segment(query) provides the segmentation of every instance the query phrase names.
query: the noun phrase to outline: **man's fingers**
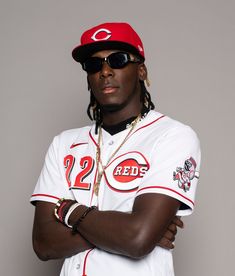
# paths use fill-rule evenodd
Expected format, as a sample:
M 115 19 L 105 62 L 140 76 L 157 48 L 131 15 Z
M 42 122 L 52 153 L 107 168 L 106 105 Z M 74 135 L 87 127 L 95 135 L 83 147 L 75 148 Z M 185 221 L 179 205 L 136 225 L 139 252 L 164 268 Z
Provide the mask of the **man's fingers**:
M 172 221 L 172 223 L 174 223 L 177 227 L 182 228 L 184 228 L 184 224 L 182 220 L 181 221 L 181 217 L 179 217 L 175 216 Z
M 158 243 L 159 246 L 166 249 L 172 249 L 175 247 L 173 241 L 174 243 L 175 239 L 177 232 L 177 228 L 184 228 L 184 224 L 180 217 L 174 217 L 174 218 L 161 239 Z
M 169 242 L 173 242 L 175 239 L 176 233 L 174 233 L 170 230 L 167 230 L 164 234 L 163 238 L 166 238 L 164 239 L 171 241 Z
M 172 242 L 164 237 L 159 241 L 158 246 L 159 246 L 166 249 L 173 249 L 174 247 L 174 246 L 173 242 Z
M 177 228 L 176 224 L 173 224 L 173 223 L 168 226 L 168 231 L 171 231 L 175 236 L 177 233 Z

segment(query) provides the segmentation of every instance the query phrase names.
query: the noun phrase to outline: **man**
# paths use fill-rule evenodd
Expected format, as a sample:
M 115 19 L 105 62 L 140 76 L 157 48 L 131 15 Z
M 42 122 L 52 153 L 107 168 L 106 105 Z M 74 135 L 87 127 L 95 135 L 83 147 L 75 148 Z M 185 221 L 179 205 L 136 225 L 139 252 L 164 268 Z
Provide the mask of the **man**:
M 105 23 L 85 31 L 81 38 L 81 44 L 72 51 L 73 58 L 82 64 L 82 68 L 87 72 L 87 78 L 90 95 L 90 103 L 88 107 L 88 116 L 95 121 L 95 125 L 66 131 L 55 137 L 48 151 L 43 169 L 31 199 L 36 206 L 33 234 L 34 250 L 41 259 L 66 258 L 60 275 L 104 276 L 109 275 L 138 275 L 142 276 L 159 275 L 170 276 L 174 275 L 171 250 L 176 228 L 183 223 L 174 216 L 189 215 L 194 207 L 194 199 L 197 182 L 200 163 L 200 152 L 198 139 L 192 129 L 153 110 L 154 106 L 145 85 L 147 81 L 147 70 L 144 62 L 145 58 L 143 45 L 139 37 L 128 23 Z M 175 176 L 180 172 L 187 159 L 194 164 L 192 178 L 187 178 L 187 189 L 182 189 L 183 185 Z

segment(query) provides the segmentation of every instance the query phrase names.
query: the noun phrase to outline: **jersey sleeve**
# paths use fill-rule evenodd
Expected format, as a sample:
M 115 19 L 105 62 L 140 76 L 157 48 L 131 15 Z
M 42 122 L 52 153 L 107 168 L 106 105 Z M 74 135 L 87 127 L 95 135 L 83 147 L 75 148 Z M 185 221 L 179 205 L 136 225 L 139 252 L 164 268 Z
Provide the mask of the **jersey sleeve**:
M 59 136 L 56 136 L 50 146 L 47 152 L 45 159 L 44 165 L 41 172 L 33 193 L 30 200 L 33 205 L 35 201 L 45 201 L 55 203 L 57 202 L 59 198 L 73 198 L 72 195 L 68 189 L 66 181 L 62 174 L 60 170 L 61 167 L 59 163 L 61 161 L 59 157 Z
M 194 208 L 194 205 L 196 189 L 199 177 L 199 172 L 201 156 L 200 149 L 200 144 L 196 134 L 190 127 L 184 126 L 179 126 L 168 131 L 160 140 L 156 142 L 152 150 L 150 161 L 150 168 L 143 179 L 137 191 L 137 196 L 146 193 L 161 193 L 172 197 L 178 200 L 182 203 L 180 208 L 176 214 L 182 216 L 191 214 Z

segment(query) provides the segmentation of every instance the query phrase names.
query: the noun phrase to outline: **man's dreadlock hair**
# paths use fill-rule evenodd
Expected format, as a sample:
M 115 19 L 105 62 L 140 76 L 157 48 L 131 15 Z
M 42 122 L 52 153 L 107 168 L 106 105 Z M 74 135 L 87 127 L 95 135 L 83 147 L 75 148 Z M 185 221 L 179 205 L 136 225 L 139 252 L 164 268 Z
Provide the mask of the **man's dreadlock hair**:
M 101 108 L 99 104 L 96 100 L 90 88 L 90 102 L 87 109 L 87 113 L 90 119 L 96 121 L 96 133 L 99 126 L 102 124 L 103 120 L 103 116 L 101 110 Z M 150 93 L 147 90 L 144 81 L 140 80 L 141 90 L 140 100 L 148 111 L 153 110 L 155 107 L 154 103 L 152 102 Z

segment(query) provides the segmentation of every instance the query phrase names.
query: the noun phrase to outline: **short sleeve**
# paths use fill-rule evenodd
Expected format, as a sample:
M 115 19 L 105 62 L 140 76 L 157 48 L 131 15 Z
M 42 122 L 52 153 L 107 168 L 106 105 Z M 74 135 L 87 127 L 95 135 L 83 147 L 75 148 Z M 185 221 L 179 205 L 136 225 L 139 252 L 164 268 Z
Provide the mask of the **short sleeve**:
M 60 137 L 56 136 L 53 141 L 48 150 L 46 155 L 44 165 L 30 200 L 32 204 L 36 201 L 40 200 L 41 201 L 45 201 L 55 203 L 57 202 L 59 198 L 73 198 L 67 187 L 67 183 L 60 170 L 61 164 L 58 162 L 62 162 L 58 156 L 59 148 L 59 138 Z
M 195 202 L 195 195 L 199 176 L 200 162 L 201 158 L 200 145 L 198 138 L 194 131 L 189 126 L 180 125 L 169 130 L 157 141 L 153 147 L 150 160 L 150 168 L 143 179 L 137 192 L 137 196 L 146 193 L 161 193 L 175 198 L 182 203 L 180 209 L 176 214 L 182 216 L 191 214 L 194 208 Z

